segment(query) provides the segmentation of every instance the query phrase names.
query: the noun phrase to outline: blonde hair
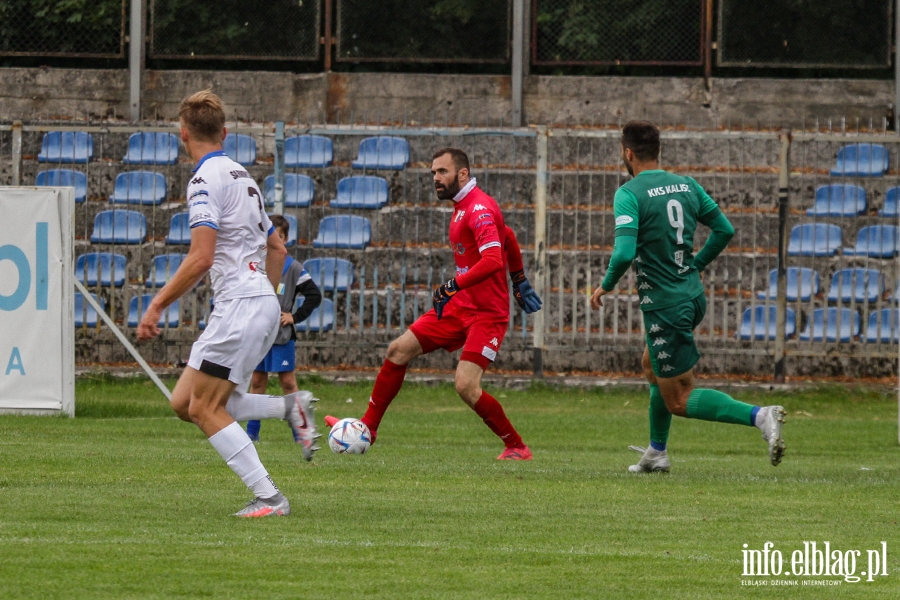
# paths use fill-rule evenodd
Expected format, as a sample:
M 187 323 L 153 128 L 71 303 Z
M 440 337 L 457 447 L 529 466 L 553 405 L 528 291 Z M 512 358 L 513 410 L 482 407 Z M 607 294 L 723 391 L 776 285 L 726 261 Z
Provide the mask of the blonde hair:
M 196 140 L 208 142 L 221 142 L 225 119 L 224 105 L 220 98 L 208 88 L 195 93 L 182 101 L 179 110 L 179 118 L 184 126 Z

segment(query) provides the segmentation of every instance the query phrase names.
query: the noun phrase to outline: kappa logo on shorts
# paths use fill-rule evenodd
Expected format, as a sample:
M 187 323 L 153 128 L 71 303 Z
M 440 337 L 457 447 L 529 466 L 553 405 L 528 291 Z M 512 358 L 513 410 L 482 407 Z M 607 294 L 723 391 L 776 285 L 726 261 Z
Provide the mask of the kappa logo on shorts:
M 670 365 L 664 365 L 661 370 L 663 372 L 667 372 L 675 369 Z
M 499 343 L 498 339 L 499 338 L 495 337 L 489 342 L 494 346 L 497 347 Z
M 634 260 L 634 262 L 641 263 L 643 263 L 643 261 L 640 256 L 637 256 Z
M 663 329 L 659 325 L 654 323 L 651 327 L 649 331 L 651 333 L 657 333 L 663 331 Z
M 282 362 L 282 366 L 288 366 L 288 362 L 287 360 L 283 360 Z
M 668 342 L 664 339 L 660 337 L 656 338 L 655 338 L 652 345 L 655 347 L 656 346 L 663 345 L 667 343 Z
M 645 296 L 641 301 L 640 305 L 651 304 L 652 304 L 652 300 L 648 297 L 650 296 Z
M 644 271 L 640 269 L 638 269 L 636 273 L 636 276 L 639 277 L 645 277 L 646 275 Z
M 653 289 L 651 285 L 645 281 L 639 286 L 638 285 L 638 290 L 646 290 Z
M 661 351 L 657 356 L 658 360 L 663 360 L 667 359 L 671 357 L 671 355 L 664 351 Z

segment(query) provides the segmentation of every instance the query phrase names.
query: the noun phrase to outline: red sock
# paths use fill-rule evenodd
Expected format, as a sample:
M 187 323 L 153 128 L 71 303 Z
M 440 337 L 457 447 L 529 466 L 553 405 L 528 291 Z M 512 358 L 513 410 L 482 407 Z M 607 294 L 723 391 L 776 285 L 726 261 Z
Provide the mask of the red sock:
M 482 391 L 480 398 L 475 404 L 473 408 L 477 415 L 482 418 L 485 423 L 504 443 L 506 447 L 512 447 L 524 445 L 521 438 L 507 417 L 500 403 L 486 392 Z
M 382 418 L 392 401 L 398 393 L 404 381 L 407 365 L 398 365 L 386 359 L 376 379 L 366 412 L 361 419 L 374 433 L 379 426 Z

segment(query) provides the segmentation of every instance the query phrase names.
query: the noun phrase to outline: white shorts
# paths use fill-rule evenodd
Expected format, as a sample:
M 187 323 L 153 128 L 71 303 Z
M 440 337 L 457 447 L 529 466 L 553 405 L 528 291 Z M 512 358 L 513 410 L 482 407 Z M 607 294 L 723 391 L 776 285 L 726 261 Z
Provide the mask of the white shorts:
M 249 383 L 253 371 L 270 349 L 279 331 L 281 311 L 276 295 L 241 298 L 216 302 L 206 328 L 192 347 L 188 366 L 199 371 L 221 379 L 226 379 L 239 385 Z

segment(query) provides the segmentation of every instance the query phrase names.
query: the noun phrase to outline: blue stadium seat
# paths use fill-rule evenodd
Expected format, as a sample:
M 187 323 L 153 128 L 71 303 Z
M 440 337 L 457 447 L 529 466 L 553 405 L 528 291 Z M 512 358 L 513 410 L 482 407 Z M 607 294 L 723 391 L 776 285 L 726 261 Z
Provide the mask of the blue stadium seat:
M 896 218 L 900 217 L 900 187 L 892 187 L 886 192 L 884 206 L 879 212 L 879 216 L 892 218 Z
M 805 302 L 820 292 L 820 278 L 818 272 L 808 268 L 788 267 L 786 274 L 786 295 L 787 301 L 794 302 L 798 300 Z M 777 268 L 769 272 L 769 286 L 767 290 L 757 294 L 758 299 L 762 300 L 769 299 L 777 299 Z
M 371 225 L 368 219 L 353 215 L 333 215 L 323 218 L 320 222 L 318 234 L 313 243 L 313 247 L 322 248 L 364 249 L 371 241 Z
M 862 215 L 866 213 L 867 207 L 865 190 L 861 186 L 846 184 L 832 184 L 820 186 L 816 190 L 814 206 L 806 211 L 808 216 L 830 216 L 837 217 Z
M 354 264 L 343 259 L 329 257 L 309 259 L 304 263 L 304 267 L 312 279 L 322 291 L 347 291 L 354 282 Z
M 313 202 L 315 191 L 315 185 L 312 179 L 306 175 L 291 173 L 286 173 L 283 193 L 284 203 L 284 207 L 308 207 Z M 265 178 L 263 191 L 266 205 L 272 207 L 275 203 L 275 175 L 270 175 Z
M 56 169 L 54 170 L 42 171 L 36 174 L 35 186 L 66 187 L 75 187 L 75 203 L 81 203 L 85 202 L 87 193 L 87 177 L 85 173 L 66 169 Z
M 900 340 L 900 327 L 898 327 L 898 315 L 900 315 L 900 310 L 893 308 L 887 308 L 877 311 L 873 311 L 869 316 L 866 334 L 866 341 L 870 343 L 898 343 Z
M 867 143 L 845 145 L 838 151 L 836 163 L 830 174 L 834 176 L 883 176 L 889 168 L 889 155 L 887 149 L 882 145 Z
M 96 252 L 77 256 L 75 270 L 76 278 L 86 286 L 121 287 L 125 284 L 126 270 L 126 256 L 104 252 Z
M 110 198 L 110 202 L 118 204 L 160 205 L 165 199 L 167 194 L 167 184 L 165 176 L 161 173 L 145 171 L 120 172 L 116 177 L 114 191 Z
M 297 244 L 298 236 L 298 222 L 295 216 L 288 214 L 284 214 L 283 217 L 288 221 L 289 229 L 288 239 L 285 245 L 287 248 L 293 247 Z M 273 214 L 269 214 L 270 218 Z
M 128 327 L 137 327 L 146 311 L 146 310 L 153 298 L 152 294 L 144 294 L 144 295 L 132 297 L 129 303 L 129 308 L 127 320 Z M 180 301 L 176 300 L 171 305 L 164 310 L 158 322 L 158 326 L 161 328 L 167 327 L 174 328 L 179 326 L 180 318 Z
M 93 232 L 90 239 L 92 243 L 141 244 L 147 233 L 146 218 L 140 212 L 116 209 L 112 210 L 102 211 L 95 216 Z
M 191 233 L 189 224 L 190 220 L 189 212 L 186 211 L 173 215 L 171 219 L 169 231 L 166 237 L 166 243 L 172 245 L 189 245 L 191 242 Z
M 846 303 L 853 301 L 860 303 L 874 303 L 885 293 L 885 277 L 878 269 L 846 268 L 838 271 L 833 274 L 828 295 L 828 303 L 835 303 L 839 302 Z
M 75 292 L 74 301 L 74 321 L 75 327 L 96 327 L 98 322 L 99 315 L 90 303 L 88 303 L 80 292 Z M 103 310 L 105 310 L 105 301 L 102 297 L 98 299 L 97 294 L 91 294 L 94 300 L 97 300 Z
M 42 147 L 38 156 L 38 162 L 47 163 L 87 163 L 93 158 L 94 152 L 93 136 L 85 132 L 65 132 L 53 131 L 45 134 L 42 141 Z
M 776 308 L 773 304 L 768 306 L 758 305 L 756 307 L 748 308 L 743 312 L 740 330 L 738 335 L 741 340 L 774 340 L 776 335 Z M 796 332 L 796 312 L 791 308 L 787 308 L 785 315 L 785 338 L 792 338 Z
M 223 141 L 223 150 L 227 153 L 228 157 L 244 166 L 251 166 L 255 164 L 257 159 L 256 141 L 251 136 L 244 134 L 236 134 L 228 133 Z
M 150 165 L 173 165 L 177 163 L 179 152 L 179 142 L 175 134 L 162 132 L 140 132 L 130 135 L 127 152 L 123 159 L 123 164 Z
M 788 254 L 792 256 L 833 256 L 839 251 L 842 245 L 842 230 L 837 225 L 821 223 L 804 223 L 794 227 L 791 232 L 788 248 Z
M 371 176 L 355 176 L 341 179 L 337 186 L 337 197 L 330 200 L 330 207 L 337 208 L 375 209 L 384 207 L 388 202 L 389 198 L 388 183 L 384 178 Z
M 300 332 L 310 331 L 311 332 L 324 332 L 333 329 L 335 318 L 335 313 L 333 301 L 329 299 L 323 299 L 321 303 L 310 315 L 305 321 L 295 325 L 296 330 Z M 295 304 L 294 311 L 303 304 L 304 298 L 299 295 Z
M 409 142 L 402 138 L 381 136 L 368 138 L 360 142 L 358 157 L 352 163 L 353 169 L 378 169 L 403 170 L 410 160 Z
M 310 168 L 330 166 L 333 162 L 333 145 L 331 139 L 326 137 L 309 135 L 286 138 L 284 147 L 285 159 L 285 166 L 289 168 Z
M 806 328 L 801 332 L 799 337 L 800 341 L 829 342 L 849 342 L 853 338 L 858 336 L 860 332 L 860 316 L 858 312 L 845 308 L 830 307 L 826 309 L 817 309 L 813 311 L 812 317 L 808 320 Z M 838 333 L 838 326 L 841 327 Z
M 154 257 L 151 263 L 150 273 L 145 282 L 145 287 L 162 287 L 168 282 L 175 273 L 186 255 L 177 253 L 173 253 Z
M 893 225 L 873 225 L 860 228 L 855 246 L 851 248 L 844 248 L 844 254 L 850 256 L 866 256 L 872 258 L 892 258 L 897 255 L 900 249 L 897 228 Z

